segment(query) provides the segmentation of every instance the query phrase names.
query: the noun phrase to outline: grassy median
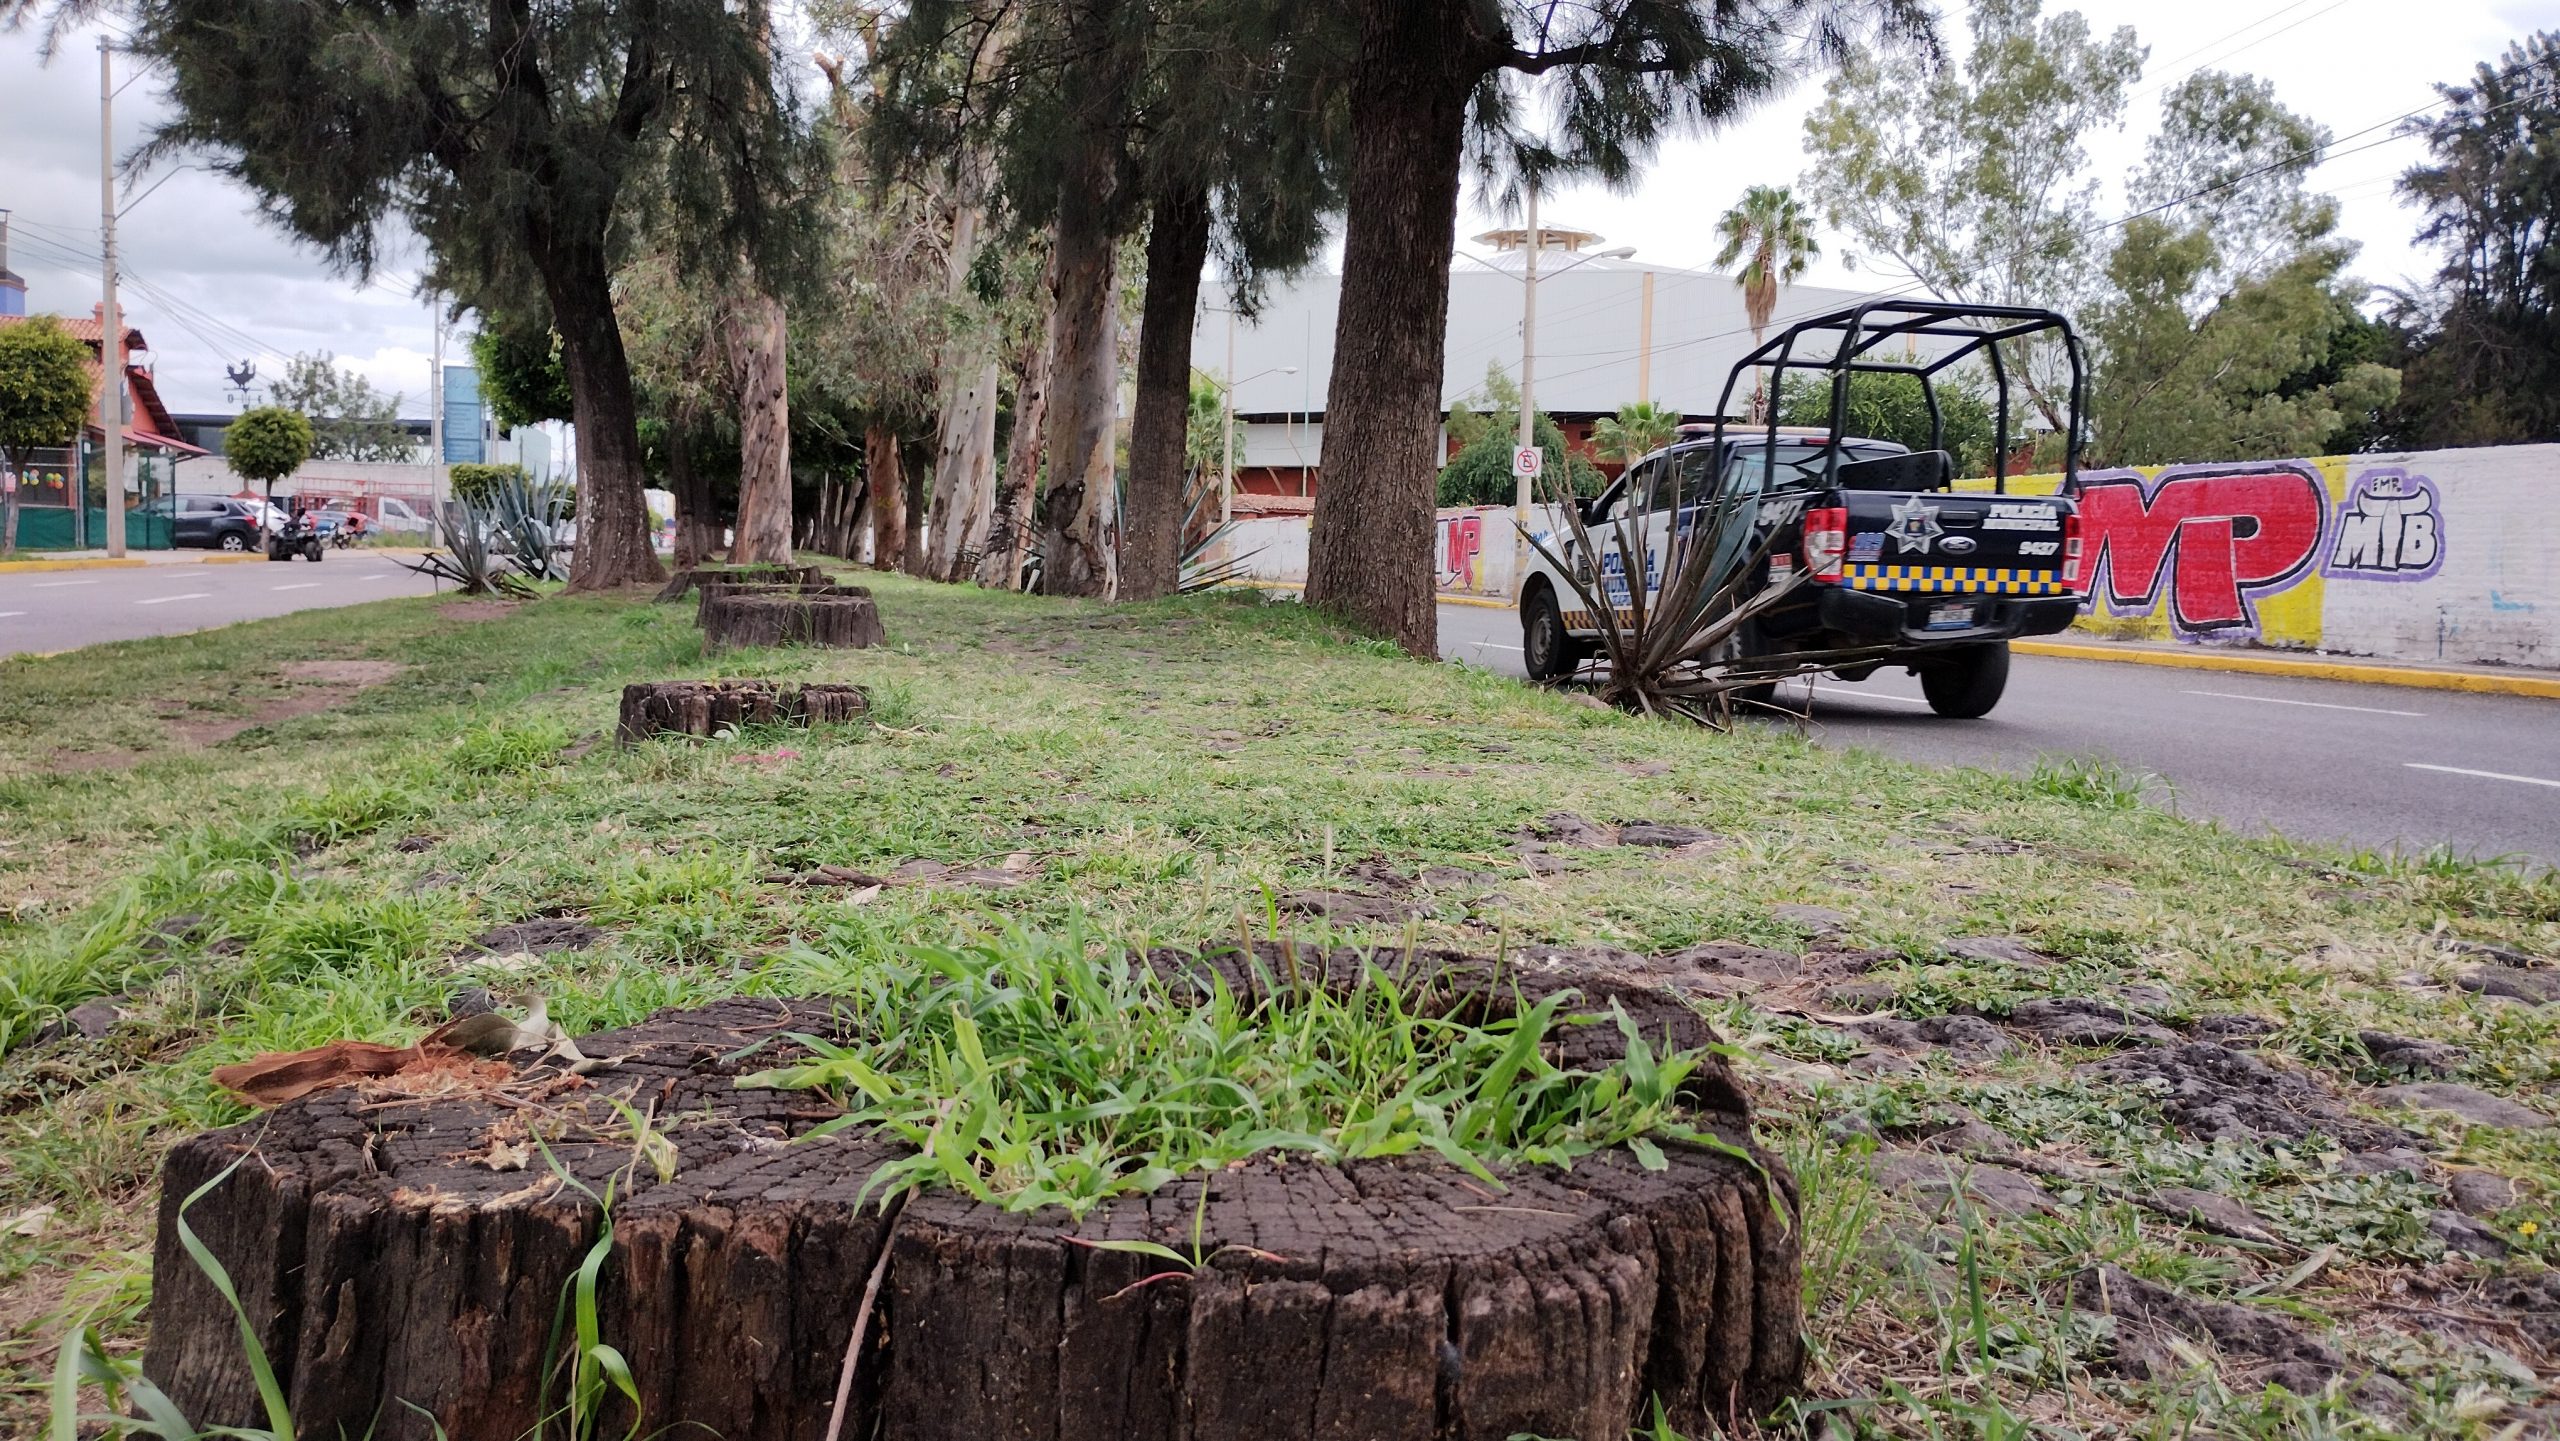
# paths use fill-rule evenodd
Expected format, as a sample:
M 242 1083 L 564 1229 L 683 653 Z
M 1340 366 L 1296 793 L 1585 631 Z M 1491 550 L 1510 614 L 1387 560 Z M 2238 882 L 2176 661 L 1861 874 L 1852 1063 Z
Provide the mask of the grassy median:
M 90 1313 L 119 1346 L 142 1336 L 155 1156 L 174 1135 L 239 1117 L 208 1072 L 254 1053 L 344 1038 L 408 1042 L 468 988 L 547 1001 L 573 1032 L 724 994 L 825 992 L 919 944 L 966 945 L 1012 929 L 1129 945 L 1325 933 L 1515 955 L 1539 946 L 1612 947 L 1686 991 L 1748 1055 L 1767 1135 L 1807 1182 L 1807 1300 L 1820 1414 L 1883 1435 L 2299 1435 L 2495 1436 L 2543 1404 L 2560 1355 L 2560 1284 L 2548 1271 L 2560 1128 L 2408 1106 L 2410 1080 L 2560 1112 L 2560 1003 L 2560 879 L 2470 863 L 2340 854 L 2181 820 L 2164 788 L 2095 764 L 2052 762 L 2026 778 L 1921 768 L 1766 727 L 1726 735 L 1629 718 L 1478 671 L 1416 663 L 1258 595 L 1110 609 L 887 580 L 883 651 L 703 654 L 687 606 L 555 597 L 517 606 L 409 599 L 0 665 L 0 1261 L 1 1432 L 31 1428 L 62 1324 Z M 618 748 L 609 733 L 624 682 L 726 675 L 860 682 L 875 704 L 863 726 Z M 2126 1276 L 2223 1326 L 2179 1345 L 2127 1317 Z M 2251 1349 L 2250 1316 L 2326 1353 L 2308 1372 Z M 529 920 L 555 920 L 540 950 L 473 942 Z

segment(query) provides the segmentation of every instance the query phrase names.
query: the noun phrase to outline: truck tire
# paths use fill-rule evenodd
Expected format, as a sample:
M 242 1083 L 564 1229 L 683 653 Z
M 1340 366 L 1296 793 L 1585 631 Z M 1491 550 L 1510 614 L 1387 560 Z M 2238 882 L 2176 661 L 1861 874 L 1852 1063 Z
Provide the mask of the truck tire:
M 1570 679 L 1591 655 L 1590 642 L 1573 637 L 1565 625 L 1554 591 L 1542 583 L 1531 590 L 1522 607 L 1524 667 L 1532 680 L 1551 685 Z
M 1935 713 L 1945 718 L 1978 719 L 1994 709 L 2003 695 L 2010 668 L 2010 651 L 2007 641 L 1960 648 L 1919 668 L 1924 695 Z

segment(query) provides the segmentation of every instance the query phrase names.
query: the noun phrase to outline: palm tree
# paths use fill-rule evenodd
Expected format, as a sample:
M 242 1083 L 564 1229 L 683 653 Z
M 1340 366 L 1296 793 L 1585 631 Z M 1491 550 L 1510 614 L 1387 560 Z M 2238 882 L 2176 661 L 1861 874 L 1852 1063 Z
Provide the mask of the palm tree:
M 1615 415 L 1596 420 L 1591 431 L 1591 448 L 1602 458 L 1628 465 L 1668 443 L 1674 437 L 1683 416 L 1651 400 L 1622 403 Z
M 1722 216 L 1717 227 L 1725 242 L 1713 264 L 1729 268 L 1748 257 L 1734 277 L 1742 293 L 1756 349 L 1774 312 L 1780 288 L 1801 278 L 1810 260 L 1820 255 L 1807 212 L 1786 187 L 1750 186 L 1738 204 Z M 1755 383 L 1752 419 L 1762 419 L 1767 401 L 1764 380 Z

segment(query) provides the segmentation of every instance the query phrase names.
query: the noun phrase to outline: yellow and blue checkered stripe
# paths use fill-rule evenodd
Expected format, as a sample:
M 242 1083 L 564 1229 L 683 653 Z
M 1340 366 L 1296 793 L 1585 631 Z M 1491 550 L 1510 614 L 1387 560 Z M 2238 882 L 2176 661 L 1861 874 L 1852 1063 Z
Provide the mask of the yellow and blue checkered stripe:
M 1970 594 L 2058 595 L 2077 594 L 2053 572 L 2020 568 L 1871 563 L 1851 563 L 1844 566 L 1843 583 L 1853 589 L 1874 591 L 1925 591 Z

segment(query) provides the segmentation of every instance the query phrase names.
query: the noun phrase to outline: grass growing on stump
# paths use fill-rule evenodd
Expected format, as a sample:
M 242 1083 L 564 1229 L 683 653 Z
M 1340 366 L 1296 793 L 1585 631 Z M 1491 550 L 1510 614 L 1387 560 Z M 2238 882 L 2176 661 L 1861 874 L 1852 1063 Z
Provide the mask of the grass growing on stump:
M 1000 944 L 920 949 L 860 975 L 839 1002 L 840 1023 L 877 1043 L 853 1047 L 795 1034 L 816 1059 L 742 1078 L 741 1086 L 822 1087 L 851 1110 L 822 1129 L 881 1128 L 916 1148 L 872 1178 L 881 1194 L 939 1183 L 1015 1211 L 1056 1204 L 1080 1216 L 1109 1196 L 1149 1192 L 1182 1175 L 1215 1170 L 1263 1150 L 1300 1151 L 1334 1163 L 1430 1151 L 1496 1185 L 1487 1162 L 1562 1165 L 1605 1146 L 1627 1145 L 1650 1170 L 1664 1165 L 1655 1138 L 1676 1139 L 1751 1161 L 1747 1153 L 1687 1122 L 1682 1089 L 1708 1057 L 1695 1048 L 1658 1056 L 1625 1011 L 1573 1011 L 1566 991 L 1472 1023 L 1428 975 L 1405 980 L 1373 964 L 1347 989 L 1262 972 L 1252 997 L 1209 975 L 1204 996 L 1186 1000 L 1142 960 L 1120 951 L 1095 961 L 1079 933 L 1055 938 L 1017 931 Z M 1624 1054 L 1591 1070 L 1557 1065 L 1549 1056 L 1566 1030 L 1601 1025 L 1621 1031 Z

